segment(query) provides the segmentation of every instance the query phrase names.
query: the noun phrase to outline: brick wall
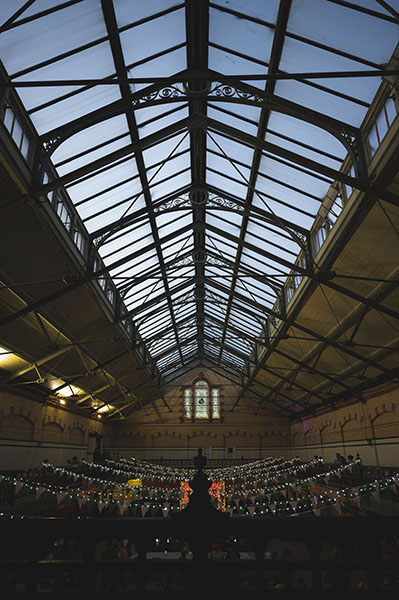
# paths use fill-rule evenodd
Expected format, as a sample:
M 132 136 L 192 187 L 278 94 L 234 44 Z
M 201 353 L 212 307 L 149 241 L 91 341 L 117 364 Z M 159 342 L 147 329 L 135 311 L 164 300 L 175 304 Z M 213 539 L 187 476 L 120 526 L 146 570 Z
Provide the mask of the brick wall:
M 0 469 L 16 469 L 39 466 L 44 458 L 59 464 L 65 464 L 69 458 L 76 455 L 80 458 L 87 456 L 89 434 L 96 433 L 103 436 L 103 444 L 110 445 L 112 438 L 112 429 L 99 421 L 69 412 L 70 411 L 29 398 L 29 394 L 17 395 L 3 390 L 0 394 Z
M 311 418 L 305 419 L 291 427 L 291 441 L 293 454 L 305 459 L 311 458 L 315 454 L 322 455 L 326 461 L 333 462 L 336 452 L 346 455 L 351 454 L 355 456 L 358 451 L 365 463 L 389 466 L 399 466 L 399 384 L 391 384 L 364 394 L 362 400 L 353 401 L 342 408 Z

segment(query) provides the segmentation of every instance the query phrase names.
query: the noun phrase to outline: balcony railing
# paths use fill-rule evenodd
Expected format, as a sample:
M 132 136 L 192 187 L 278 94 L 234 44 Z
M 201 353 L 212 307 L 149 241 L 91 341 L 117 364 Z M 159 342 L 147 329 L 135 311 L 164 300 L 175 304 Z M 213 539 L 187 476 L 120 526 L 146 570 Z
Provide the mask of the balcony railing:
M 304 589 L 315 596 L 329 590 L 366 590 L 380 593 L 396 589 L 399 563 L 393 536 L 399 534 L 399 518 L 268 518 L 254 521 L 249 518 L 231 519 L 199 527 L 171 519 L 28 519 L 0 517 L 0 525 L 3 543 L 0 552 L 1 585 L 4 591 L 44 592 L 49 591 L 116 591 L 139 592 L 142 596 L 151 592 L 172 592 L 178 596 L 197 590 L 214 593 L 230 593 L 234 591 L 271 593 L 275 591 Z M 112 557 L 112 549 L 98 553 L 107 541 L 124 540 L 129 553 L 120 558 Z M 220 553 L 213 560 L 215 544 L 228 547 L 227 554 Z M 208 559 L 198 558 L 200 546 L 210 551 Z M 271 549 L 278 543 L 286 549 L 278 555 Z

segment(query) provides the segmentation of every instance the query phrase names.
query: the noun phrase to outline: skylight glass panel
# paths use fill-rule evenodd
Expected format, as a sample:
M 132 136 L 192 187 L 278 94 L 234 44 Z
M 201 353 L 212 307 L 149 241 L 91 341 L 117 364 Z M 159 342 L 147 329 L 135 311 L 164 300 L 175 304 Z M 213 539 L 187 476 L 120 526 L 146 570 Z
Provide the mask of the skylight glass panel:
M 141 138 L 157 132 L 166 127 L 188 117 L 188 110 L 187 105 L 176 111 L 175 109 L 171 114 L 170 109 L 173 105 L 169 105 L 168 110 L 164 110 L 157 114 L 153 111 L 155 113 L 154 117 L 160 117 L 143 125 L 138 126 L 139 133 Z M 140 117 L 141 122 L 147 123 L 148 118 L 144 119 L 145 115 L 141 114 L 141 111 L 136 111 L 136 115 Z M 181 151 L 181 147 L 177 151 Z
M 291 205 L 286 206 L 280 202 L 274 200 L 269 197 L 265 197 L 267 209 L 272 211 L 280 217 L 295 222 L 300 226 L 310 228 L 313 222 L 320 204 L 315 206 L 315 200 L 309 207 L 309 200 L 301 194 L 289 190 L 273 182 L 268 181 L 259 177 L 256 188 L 261 193 L 265 190 L 274 193 L 275 198 L 278 194 L 281 196 L 286 196 Z M 264 204 L 258 198 L 254 200 L 254 204 L 260 206 Z M 300 212 L 303 209 L 312 215 L 308 218 Z
M 0 3 L 0 22 L 1 24 L 5 23 L 8 19 L 12 17 L 14 13 L 18 10 L 25 4 L 24 0 L 15 0 L 12 4 L 4 2 Z M 22 15 L 25 16 L 26 12 Z M 45 1 L 51 1 L 47 0 Z
M 222 257 L 225 256 L 231 260 L 235 260 L 236 250 L 237 246 L 230 243 L 224 242 L 219 235 L 212 232 L 212 234 L 207 233 L 207 245 L 212 251 L 216 251 L 216 253 L 220 253 Z
M 271 23 L 275 23 L 278 15 L 279 1 L 277 0 L 269 0 L 265 2 L 262 0 L 212 0 L 212 4 L 219 6 L 217 7 L 233 10 L 251 17 Z
M 160 355 L 164 355 L 166 351 L 167 352 L 173 349 L 174 351 L 176 344 L 176 340 L 174 339 L 175 340 L 170 340 L 162 342 L 160 339 L 152 350 L 152 355 L 154 359 L 157 359 Z
M 97 0 L 86 0 L 6 31 L 0 37 L 0 52 L 4 64 L 10 75 L 30 65 L 34 65 L 47 59 L 76 48 L 107 35 L 100 4 Z M 20 17 L 21 21 L 25 14 Z
M 146 286 L 141 289 L 137 286 L 132 288 L 128 297 L 131 303 L 130 306 L 134 308 L 149 300 L 158 295 L 164 288 L 163 284 L 161 280 L 151 280 Z
M 135 319 L 135 321 L 143 338 L 155 336 L 166 328 L 170 323 L 170 314 L 168 306 L 164 305 L 163 309 L 148 311 L 148 315 L 144 317 L 140 316 Z M 154 316 L 154 312 L 156 312 L 156 316 Z
M 222 285 L 230 285 L 232 281 L 232 273 L 233 272 L 229 273 L 220 269 L 207 267 L 205 270 L 205 276 L 213 281 L 218 283 Z
M 122 238 L 122 240 L 115 240 L 104 248 L 101 246 L 101 253 L 107 265 L 112 262 L 116 261 L 130 253 L 138 251 L 142 248 L 144 248 L 153 242 L 151 226 L 147 223 L 143 223 L 135 232 L 134 235 L 131 234 Z M 153 250 L 148 252 L 155 252 Z
M 131 64 L 181 43 L 185 40 L 185 12 L 182 8 L 178 10 L 140 25 L 141 26 L 121 32 L 120 37 L 123 51 L 126 64 Z
M 248 308 L 254 315 L 258 314 L 259 316 L 263 315 L 263 306 L 257 303 L 246 288 L 242 288 L 240 289 L 236 287 L 235 290 L 235 295 L 232 301 L 235 305 L 239 304 L 244 308 Z
M 339 170 L 346 152 L 345 148 L 337 139 L 330 135 L 321 133 L 319 140 L 319 146 L 323 145 L 326 150 L 318 150 L 316 146 L 316 138 L 312 145 L 309 141 L 306 148 L 306 135 L 302 136 L 296 129 L 296 125 L 300 122 L 289 117 L 290 121 L 286 126 L 279 129 L 275 129 L 276 135 L 269 130 L 266 135 L 266 141 L 271 143 L 307 158 L 334 169 Z M 335 145 L 341 156 L 331 154 Z M 285 130 L 290 132 L 291 140 L 285 138 Z M 279 119 L 275 119 L 274 124 L 278 126 Z M 283 117 L 283 121 L 286 115 L 278 115 Z M 270 123 L 271 119 L 269 121 L 270 130 L 272 128 Z M 328 137 L 329 139 L 324 140 L 322 139 Z M 306 130 L 306 127 L 301 128 Z
M 179 228 L 187 226 L 188 224 L 192 222 L 192 215 L 175 215 L 175 219 L 170 221 L 170 223 L 162 225 L 159 229 L 162 233 L 165 236 L 178 230 Z
M 216 300 L 212 300 L 214 299 L 207 297 L 205 303 L 205 311 L 207 315 L 210 315 L 219 319 L 219 320 L 223 320 L 225 316 L 226 310 L 226 306 L 222 304 L 219 304 Z
M 222 102 L 215 104 L 209 103 L 208 110 L 208 116 L 213 119 L 217 120 L 251 135 L 257 135 L 257 130 L 261 109 L 253 106 L 242 104 L 236 105 L 232 103 Z
M 187 248 L 186 239 L 187 241 L 187 234 L 183 237 L 178 237 L 174 243 L 162 247 L 162 251 L 165 261 L 177 255 Z
M 190 266 L 185 266 L 179 269 L 180 268 L 176 269 L 169 268 L 167 271 L 168 280 L 173 281 L 177 278 L 182 279 L 180 278 L 186 279 L 193 278 L 195 274 L 195 270 L 193 265 L 188 265 Z
M 211 168 L 224 174 L 225 177 L 229 177 L 234 178 L 240 180 L 248 180 L 250 176 L 250 168 L 246 167 L 241 164 L 235 164 L 232 160 L 227 157 L 221 156 L 208 152 L 207 157 L 207 162 L 208 168 Z
M 85 211 L 82 211 L 82 216 L 85 224 L 89 232 L 92 233 L 99 229 L 107 226 L 112 231 L 114 225 L 117 226 L 119 220 L 124 217 L 128 207 L 125 203 L 121 206 L 118 206 L 114 208 L 110 207 L 104 208 L 97 216 L 91 215 L 85 217 Z M 126 243 L 127 236 L 119 239 L 119 245 Z
M 151 278 L 143 281 L 138 280 L 130 279 L 125 280 L 121 279 L 122 284 L 126 285 L 127 283 L 128 288 L 125 287 L 126 290 L 129 289 L 127 295 L 123 294 L 124 297 L 132 296 L 136 297 L 146 295 L 157 283 L 158 285 L 159 280 Z M 114 281 L 118 281 L 118 277 L 113 276 Z M 123 293 L 123 289 L 120 291 Z
M 164 197 L 164 196 L 174 192 L 175 190 L 184 188 L 190 183 L 191 179 L 190 167 L 187 167 L 185 172 L 179 174 L 174 177 L 165 180 L 159 183 L 154 183 L 151 187 L 151 192 L 153 200 L 157 200 Z
M 196 327 L 195 323 L 193 323 L 181 330 L 179 330 L 179 337 L 181 341 L 184 341 L 190 339 L 196 332 Z M 191 346 L 192 348 L 192 343 Z
M 211 205 L 207 210 L 207 223 L 212 223 L 211 218 L 214 219 L 213 224 L 219 227 L 224 227 L 226 223 L 230 226 L 241 227 L 243 216 L 243 212 L 233 212 L 233 210 L 229 210 L 213 209 Z M 233 230 L 236 231 L 236 229 Z
M 183 303 L 183 301 L 178 305 L 174 304 L 174 314 L 175 318 L 180 320 L 185 318 L 191 315 L 196 314 L 196 307 L 194 299 L 191 295 L 185 299 Z
M 193 354 L 197 350 L 198 346 L 199 345 L 195 342 L 192 343 L 182 347 L 181 350 L 182 354 L 186 357 L 187 357 Z
M 205 308 L 207 313 L 209 313 L 219 319 L 223 319 L 223 315 L 224 315 L 226 311 L 227 303 L 226 299 L 219 295 L 219 289 L 217 289 L 212 286 L 212 281 L 208 280 L 206 288 Z
M 245 327 L 245 323 L 242 323 L 241 327 L 236 327 L 230 322 L 227 327 L 227 335 L 232 338 L 236 340 L 236 342 L 247 346 L 252 347 L 253 342 L 252 337 L 250 333 L 246 331 L 242 331 L 243 327 Z
M 234 223 L 232 222 L 230 223 L 226 220 L 219 219 L 217 215 L 214 216 L 210 214 L 207 217 L 207 223 L 208 223 L 222 230 L 237 236 L 239 235 L 239 229 L 241 225 L 242 218 L 236 218 Z M 240 217 L 239 215 L 236 216 Z
M 231 307 L 229 315 L 229 322 L 231 318 L 231 324 L 242 328 L 245 322 L 245 329 L 248 333 L 252 333 L 252 336 L 257 336 L 259 329 L 264 323 L 267 312 L 252 306 L 238 298 L 234 298 Z
M 207 340 L 204 343 L 204 348 L 206 348 L 208 352 L 215 356 L 218 356 L 219 350 L 219 346 L 210 342 L 211 341 Z
M 244 295 L 248 294 L 250 298 L 256 302 L 261 303 L 265 303 L 270 305 L 274 302 L 275 298 L 271 298 L 266 288 L 260 289 L 260 285 L 254 285 L 247 279 L 244 281 L 238 278 L 236 285 L 237 290 Z
M 151 2 L 143 2 L 128 0 L 118 0 L 115 4 L 115 10 L 118 26 L 120 28 L 150 17 L 162 11 L 181 5 L 182 3 L 175 0 L 151 0 Z
M 252 252 L 250 256 L 243 255 L 240 262 L 242 267 L 247 269 L 251 272 L 257 273 L 262 276 L 269 277 L 270 274 L 268 270 L 267 258 L 257 255 L 255 256 Z
M 185 45 L 181 44 L 177 47 L 163 51 L 161 55 L 154 58 L 150 57 L 141 61 L 136 62 L 128 66 L 128 73 L 129 77 L 134 78 L 160 77 L 171 76 L 187 68 L 186 54 L 187 54 Z M 139 92 L 142 90 L 144 94 L 148 83 L 132 83 L 130 86 L 132 92 Z
M 141 322 L 145 317 L 147 320 L 147 324 L 153 321 L 154 318 L 157 323 L 163 310 L 167 311 L 168 307 L 168 302 L 166 298 L 162 297 L 164 294 L 164 290 L 160 290 L 156 297 L 158 299 L 152 298 L 149 302 L 149 304 L 144 303 L 132 311 L 132 314 L 135 316 L 140 315 Z M 154 309 L 155 305 L 157 315 L 154 314 Z
M 306 204 L 301 195 L 296 196 L 295 192 L 291 192 L 281 186 L 270 184 L 266 180 L 262 181 L 259 177 L 253 202 L 253 206 L 265 209 L 274 213 L 280 218 L 284 218 L 289 221 L 291 221 L 302 227 L 310 229 L 313 224 L 316 213 L 315 211 L 311 212 L 306 208 Z M 262 187 L 270 191 L 270 187 L 274 195 L 271 195 L 262 191 Z M 284 202 L 280 199 L 288 195 Z
M 91 222 L 89 229 L 94 236 L 100 231 L 100 236 L 104 233 L 108 234 L 101 245 L 105 245 L 112 240 L 113 243 L 121 244 L 121 239 L 128 239 L 132 232 L 136 231 L 146 219 L 142 217 L 138 218 L 132 217 L 132 225 L 127 228 L 121 228 L 121 220 L 129 217 L 139 209 L 143 209 L 145 205 L 143 197 L 138 197 L 139 193 L 132 196 L 124 197 L 113 200 L 107 195 L 104 197 L 96 196 L 92 203 L 86 203 L 79 207 L 79 213 L 85 223 Z M 105 219 L 105 224 L 101 225 L 95 224 L 93 220 L 101 216 Z M 105 226 L 107 231 L 102 231 Z M 92 212 L 95 206 L 96 212 Z
M 144 249 L 154 243 L 148 229 L 148 237 L 141 238 L 138 243 L 134 239 L 131 243 L 135 242 L 135 246 L 126 251 L 125 247 L 121 248 L 120 244 L 116 244 L 117 249 L 107 254 L 104 252 L 108 252 L 109 248 L 103 245 L 101 254 L 106 265 L 111 267 L 117 260 L 126 259 L 122 268 L 120 264 L 116 269 L 115 274 L 121 274 L 121 271 L 125 273 L 128 268 L 132 269 L 137 268 L 138 257 L 129 259 L 127 255 L 141 251 L 140 258 L 144 258 L 149 255 L 151 256 L 154 261 L 154 265 L 156 262 L 156 255 L 153 248 L 146 250 Z M 125 240 L 124 244 L 127 245 Z
M 246 236 L 245 241 L 251 244 L 256 247 L 258 247 L 265 251 L 282 257 L 286 260 L 291 260 L 293 263 L 298 253 L 299 249 L 300 248 L 296 247 L 292 250 L 286 249 L 279 239 L 276 239 L 274 243 L 263 236 L 263 237 L 257 235 L 253 233 L 247 232 Z
M 120 93 L 117 85 L 110 85 L 106 86 L 100 86 L 81 91 L 76 95 L 57 101 L 57 103 L 46 108 L 36 111 L 30 115 L 33 122 L 40 135 L 44 134 L 53 129 L 96 110 L 97 110 L 120 99 Z M 71 87 L 57 87 L 57 98 L 62 95 L 68 92 L 73 91 L 80 88 Z M 52 87 L 46 87 L 46 94 L 51 91 Z M 47 95 L 42 98 L 47 102 Z
M 222 288 L 218 284 L 217 288 L 213 281 L 209 281 L 208 283 L 207 281 L 207 289 L 209 289 L 211 293 L 214 292 L 218 299 L 219 300 L 220 299 L 226 303 L 229 299 L 229 292 L 230 290 L 228 286 L 224 285 L 222 290 Z
M 126 134 L 123 138 L 107 144 L 107 145 L 92 151 L 88 152 L 82 156 L 77 158 L 57 167 L 57 171 L 60 176 L 67 174 L 76 169 L 80 168 L 113 152 L 122 148 L 126 147 L 129 141 L 129 134 Z
M 151 186 L 154 186 L 160 182 L 176 174 L 189 168 L 190 166 L 190 155 L 188 151 L 178 156 L 173 156 L 166 161 L 162 164 L 152 169 L 147 169 L 147 177 L 149 182 Z
M 386 21 L 358 11 L 323 0 L 318 0 L 318 11 L 314 11 L 314 0 L 302 0 L 301 3 L 293 2 L 288 23 L 288 31 L 299 34 L 311 39 L 380 64 L 384 64 L 388 61 L 397 42 L 397 24 Z M 375 1 L 367 1 L 368 6 L 378 12 L 384 13 L 384 9 Z M 397 3 L 388 2 L 393 8 L 398 9 Z M 363 7 L 366 0 L 357 3 Z
M 156 273 L 159 267 L 156 254 L 153 249 L 147 252 L 138 258 L 130 265 L 125 264 L 113 270 L 113 276 L 118 277 L 128 277 L 133 278 L 138 276 L 142 276 L 144 272 L 146 272 L 149 267 L 152 273 L 155 269 Z M 141 248 L 142 242 L 139 245 Z
M 279 80 L 276 84 L 275 91 L 276 95 L 290 100 L 294 99 L 297 104 L 301 105 L 327 115 L 343 122 L 359 127 L 367 111 L 367 107 L 361 106 L 348 100 L 331 94 L 331 93 L 306 85 L 300 81 L 288 80 Z M 320 85 L 320 79 L 314 81 Z
M 277 216 L 271 215 L 270 218 L 274 220 L 274 224 L 251 217 L 249 218 L 248 222 L 247 231 L 255 235 L 259 236 L 265 240 L 272 241 L 277 244 L 283 244 L 286 249 L 297 253 L 301 247 L 298 242 L 298 238 L 295 238 L 295 222 L 292 226 L 291 230 L 288 229 L 288 225 L 285 225 Z M 293 234 L 289 232 L 293 230 Z
M 367 72 L 371 68 L 349 59 L 324 50 L 287 37 L 285 42 L 280 65 L 281 70 L 288 73 L 309 72 L 350 71 L 361 70 Z M 362 78 L 337 78 L 319 79 L 318 82 L 330 89 L 343 93 L 356 99 L 367 101 L 371 101 L 379 85 L 379 78 L 366 77 Z
M 218 337 L 222 332 L 222 326 L 217 324 L 210 321 L 205 323 L 204 328 L 204 333 L 209 336 L 212 337 Z
M 86 190 L 86 194 L 81 194 L 81 199 L 77 199 L 76 205 L 82 207 L 93 202 L 94 209 L 90 211 L 90 214 L 95 212 L 97 205 L 101 207 L 101 203 L 105 200 L 108 206 L 113 206 L 120 202 L 129 202 L 131 205 L 130 215 L 134 216 L 141 220 L 143 219 L 143 215 L 142 186 L 137 172 L 118 182 L 91 193 L 90 190 Z M 84 181 L 90 181 L 91 177 L 87 177 Z M 128 156 L 127 160 L 131 160 Z M 73 188 L 72 184 L 70 187 Z
M 231 352 L 226 351 L 228 350 L 223 350 L 222 355 L 221 354 L 222 361 L 226 360 L 226 361 L 238 366 L 238 367 L 242 368 L 244 366 L 245 362 L 242 358 L 236 355 Z
M 71 80 L 78 79 L 100 79 L 108 76 L 114 73 L 115 69 L 109 42 L 107 41 L 68 57 L 17 78 L 16 82 L 33 81 Z M 29 87 L 20 89 L 20 94 L 25 106 L 28 110 L 42 103 L 45 89 L 45 100 L 48 101 L 61 95 L 58 88 L 50 86 L 46 88 L 38 87 Z
M 276 185 L 275 181 L 270 180 L 276 180 L 286 184 L 286 190 L 301 194 L 304 206 L 309 212 L 317 211 L 319 206 L 333 180 L 320 179 L 316 173 L 307 172 L 297 169 L 293 163 L 289 164 L 287 160 L 285 164 L 269 156 L 262 155 L 260 166 L 260 173 L 257 184 L 263 192 Z M 264 182 L 265 178 L 268 180 L 266 185 Z M 291 188 L 298 188 L 297 192 Z
M 156 218 L 157 228 L 161 230 L 162 229 L 170 224 L 174 223 L 176 219 L 183 216 L 184 217 L 189 215 L 192 216 L 192 210 L 190 207 L 186 207 L 179 210 L 165 211 L 156 214 Z
M 290 268 L 270 258 L 263 258 L 263 261 L 267 261 L 266 263 L 268 272 L 272 277 L 282 272 L 287 273 Z M 261 264 L 258 260 L 256 254 L 252 251 L 244 248 L 243 252 L 243 256 L 247 264 L 251 265 L 251 264 L 257 267 Z
M 276 291 L 267 283 L 259 279 L 257 279 L 247 276 L 243 277 L 242 274 L 239 278 L 240 285 L 251 292 L 255 295 L 261 295 L 266 303 L 275 302 Z
M 76 203 L 83 200 L 87 197 L 102 191 L 104 187 L 108 187 L 135 175 L 138 173 L 136 162 L 134 158 L 129 158 L 129 159 L 115 166 L 109 165 L 107 169 L 99 173 L 91 174 L 90 178 L 85 180 L 80 183 L 73 184 L 68 187 L 68 192 L 75 204 Z
M 182 133 L 178 133 L 172 137 L 158 143 L 143 151 L 143 157 L 147 168 L 150 169 L 155 165 L 159 164 L 168 159 L 173 157 L 176 152 L 181 152 L 189 149 L 189 137 L 186 132 Z
M 233 326 L 237 327 L 241 327 L 245 326 L 246 333 L 253 336 L 256 336 L 260 330 L 260 325 L 258 321 L 254 319 L 251 315 L 245 314 L 241 311 L 236 310 L 232 306 L 229 317 L 229 321 Z
M 237 183 L 237 182 L 225 177 L 219 173 L 211 171 L 207 168 L 206 175 L 206 183 L 216 188 L 221 191 L 221 193 L 225 192 L 239 198 L 240 199 L 245 200 L 246 194 L 246 185 L 244 181 L 241 183 Z
M 249 20 L 232 15 L 211 7 L 209 15 L 209 40 L 225 47 L 236 51 L 248 56 L 255 56 L 260 59 L 265 61 L 269 60 L 273 39 L 273 30 L 269 27 L 264 26 Z M 239 58 L 234 60 L 239 64 Z M 236 67 L 233 61 L 232 68 Z
M 240 339 L 233 333 L 227 333 L 225 340 L 226 345 L 233 350 L 234 349 L 237 353 L 237 355 L 241 355 L 241 357 L 245 357 L 251 352 L 252 345 L 244 342 Z
M 82 152 L 90 150 L 98 145 L 106 143 L 111 139 L 128 133 L 127 123 L 125 115 L 118 115 L 85 129 L 68 138 L 58 146 L 52 155 L 52 161 L 56 165 Z
M 267 72 L 267 66 L 236 55 L 226 49 L 221 49 L 210 45 L 208 50 L 209 54 L 209 68 L 224 75 L 236 75 L 240 77 L 240 79 L 247 74 L 262 75 Z M 264 89 L 264 82 L 255 80 L 250 82 L 252 86 Z
M 187 108 L 188 104 L 179 105 L 178 103 L 154 104 L 149 100 L 135 106 L 135 116 L 139 129 L 143 126 L 154 121 L 156 122 L 165 117 L 171 112 L 172 115 L 180 112 L 184 107 Z M 143 90 L 143 95 L 145 95 L 145 90 Z M 154 99 L 156 103 L 156 97 Z
M 179 233 L 177 232 L 176 236 L 167 242 L 163 242 L 161 239 L 163 253 L 164 252 L 178 244 L 180 247 L 179 251 L 173 256 L 169 258 L 167 262 L 171 262 L 179 259 L 187 255 L 187 253 L 191 251 L 193 247 L 193 240 L 191 232 Z
M 210 135 L 207 136 L 207 148 L 223 155 L 224 156 L 242 163 L 249 166 L 251 166 L 254 149 L 243 144 L 212 131 Z M 240 176 L 236 170 L 236 178 L 240 179 Z M 245 180 L 241 177 L 244 182 Z
M 179 360 L 179 364 L 181 364 L 179 358 L 180 360 L 180 353 L 177 351 L 173 352 L 171 352 L 167 357 L 162 359 L 162 360 L 157 361 L 157 366 L 162 369 L 163 368 L 165 369 L 171 364 L 178 360 Z

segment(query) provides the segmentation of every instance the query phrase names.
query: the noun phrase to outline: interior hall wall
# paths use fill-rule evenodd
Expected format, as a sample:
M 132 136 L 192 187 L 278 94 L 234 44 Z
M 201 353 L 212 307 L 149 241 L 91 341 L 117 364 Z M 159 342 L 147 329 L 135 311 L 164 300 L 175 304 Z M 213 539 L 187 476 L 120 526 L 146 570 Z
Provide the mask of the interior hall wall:
M 89 434 L 98 434 L 103 436 L 103 445 L 110 445 L 111 429 L 99 421 L 72 413 L 67 410 L 5 391 L 1 391 L 0 396 L 0 470 L 17 470 L 38 467 L 45 458 L 55 465 L 63 465 L 75 455 L 80 459 L 88 457 L 88 448 Z
M 124 457 L 134 456 L 141 459 L 155 459 L 164 458 L 185 459 L 196 455 L 199 447 L 203 447 L 210 458 L 263 458 L 269 456 L 281 456 L 286 454 L 290 438 L 290 424 L 288 419 L 276 417 L 271 411 L 263 410 L 256 415 L 254 413 L 259 403 L 258 399 L 242 401 L 231 411 L 238 397 L 238 385 L 224 377 L 222 373 L 205 367 L 199 367 L 178 378 L 167 389 L 164 399 L 156 399 L 140 410 L 134 412 L 114 429 L 113 445 L 107 449 L 115 456 Z M 221 401 L 221 421 L 202 420 L 188 421 L 183 419 L 183 387 L 190 385 L 199 378 L 205 378 L 211 386 L 219 386 Z
M 349 453 L 354 456 L 359 453 L 364 464 L 384 466 L 399 466 L 399 384 L 395 384 L 369 392 L 363 395 L 362 401 L 355 401 L 343 408 L 335 410 L 313 418 L 305 419 L 291 427 L 292 456 L 298 456 L 305 460 L 310 460 L 316 454 L 323 457 L 326 462 L 333 462 L 337 452 L 347 457 Z

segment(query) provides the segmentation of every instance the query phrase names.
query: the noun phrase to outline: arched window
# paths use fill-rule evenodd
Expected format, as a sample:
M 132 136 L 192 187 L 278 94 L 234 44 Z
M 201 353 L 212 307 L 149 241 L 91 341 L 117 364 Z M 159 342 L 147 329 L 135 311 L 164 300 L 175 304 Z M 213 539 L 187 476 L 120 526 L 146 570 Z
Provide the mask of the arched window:
M 208 419 L 216 420 L 220 419 L 220 392 L 219 388 L 210 386 L 203 378 L 195 381 L 192 386 L 185 387 L 183 391 L 183 415 L 184 419 L 196 420 L 203 419 Z

